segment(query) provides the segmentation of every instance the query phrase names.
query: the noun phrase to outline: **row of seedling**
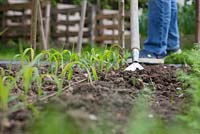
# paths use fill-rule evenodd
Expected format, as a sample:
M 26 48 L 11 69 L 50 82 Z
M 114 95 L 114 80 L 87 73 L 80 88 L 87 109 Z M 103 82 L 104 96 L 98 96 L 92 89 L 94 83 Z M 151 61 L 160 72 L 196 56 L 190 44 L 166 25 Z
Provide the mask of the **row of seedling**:
M 19 54 L 14 57 L 14 60 L 20 59 L 21 68 L 14 77 L 6 74 L 3 68 L 1 69 L 0 82 L 0 102 L 1 106 L 0 109 L 7 113 L 8 109 L 8 103 L 10 102 L 10 98 L 14 98 L 10 94 L 13 88 L 17 87 L 19 80 L 22 84 L 23 93 L 19 96 L 22 101 L 27 107 L 29 104 L 28 99 L 28 95 L 29 91 L 32 87 L 33 83 L 36 83 L 33 85 L 37 85 L 37 98 L 43 97 L 43 86 L 45 78 L 49 78 L 52 83 L 56 84 L 57 88 L 56 95 L 60 95 L 67 81 L 69 87 L 73 78 L 74 68 L 78 69 L 86 73 L 87 79 L 92 85 L 92 82 L 98 80 L 98 73 L 105 72 L 115 69 L 119 69 L 120 65 L 125 63 L 124 57 L 120 56 L 119 49 L 115 46 L 108 49 L 106 49 L 99 53 L 94 49 L 89 50 L 91 51 L 86 51 L 80 58 L 75 52 L 67 50 L 60 51 L 53 49 L 47 50 L 40 53 L 36 55 L 33 49 L 31 48 L 26 49 L 22 54 Z M 47 65 L 46 72 L 41 74 L 40 70 L 40 66 Z

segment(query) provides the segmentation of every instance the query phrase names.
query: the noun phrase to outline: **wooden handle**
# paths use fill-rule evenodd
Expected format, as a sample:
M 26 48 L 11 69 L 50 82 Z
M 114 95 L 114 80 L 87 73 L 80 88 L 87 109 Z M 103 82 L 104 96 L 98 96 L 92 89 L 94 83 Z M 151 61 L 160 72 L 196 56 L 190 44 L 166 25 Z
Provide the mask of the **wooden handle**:
M 131 7 L 130 11 L 131 9 L 130 13 L 131 17 L 130 15 L 131 19 L 131 49 L 138 49 L 139 51 L 140 47 L 140 43 L 139 30 L 139 21 L 138 6 L 138 0 L 131 0 Z

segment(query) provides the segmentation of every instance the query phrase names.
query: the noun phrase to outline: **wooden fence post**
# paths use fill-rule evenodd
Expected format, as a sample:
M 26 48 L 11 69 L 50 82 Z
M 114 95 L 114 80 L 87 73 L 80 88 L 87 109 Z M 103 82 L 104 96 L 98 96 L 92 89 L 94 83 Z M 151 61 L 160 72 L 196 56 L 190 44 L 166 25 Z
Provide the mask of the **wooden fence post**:
M 49 41 L 50 31 L 50 23 L 51 9 L 51 1 L 49 0 L 47 2 L 46 8 L 45 19 L 46 19 L 45 22 L 45 31 L 46 41 L 47 45 L 49 45 Z
M 78 39 L 77 46 L 77 52 L 80 57 L 81 53 L 83 39 L 83 35 L 84 31 L 83 32 L 84 28 L 86 14 L 87 2 L 87 0 L 83 0 L 82 2 L 81 15 L 80 26 Z
M 120 0 L 119 3 L 119 18 L 118 16 L 119 20 L 118 18 L 119 26 L 119 31 L 118 29 L 119 33 L 119 41 L 118 41 L 121 46 L 123 50 L 122 55 L 126 54 L 125 53 L 125 19 L 124 21 L 125 17 L 125 1 L 124 0 Z
M 5 12 L 2 12 L 1 16 L 2 14 L 2 28 L 5 28 L 6 26 Z M 1 37 L 3 42 L 5 40 L 4 35 L 4 31 L 2 32 L 1 30 L 2 34 L 1 36 L 3 37 Z M 7 30 L 6 28 L 5 33 Z
M 38 7 L 39 5 L 38 9 L 38 13 L 39 15 L 38 16 L 39 26 L 41 38 L 42 39 L 43 49 L 46 50 L 48 49 L 47 42 L 44 29 L 43 19 L 41 5 L 39 2 Z
M 39 1 L 37 0 L 32 0 L 32 8 L 31 13 L 32 11 L 31 20 L 31 43 L 32 47 L 36 52 L 37 41 L 36 43 L 37 39 L 36 41 L 37 37 L 37 20 L 38 16 L 37 18 L 38 14 L 38 5 Z
M 69 42 L 69 33 L 68 35 L 69 29 L 69 25 L 66 24 L 66 43 L 68 46 Z M 66 13 L 66 22 L 70 21 L 69 20 L 69 15 L 70 14 Z
M 96 18 L 96 7 L 93 5 L 91 5 L 91 9 L 90 7 L 91 11 L 90 16 L 90 23 L 91 21 L 90 28 L 90 39 L 91 47 L 94 47 L 95 41 L 95 32 L 96 20 L 95 16 Z
M 200 43 L 200 1 L 198 0 L 196 0 L 196 28 L 195 41 L 196 43 Z
M 97 0 L 97 4 L 96 2 L 97 6 L 97 13 L 100 13 L 101 9 L 101 0 Z

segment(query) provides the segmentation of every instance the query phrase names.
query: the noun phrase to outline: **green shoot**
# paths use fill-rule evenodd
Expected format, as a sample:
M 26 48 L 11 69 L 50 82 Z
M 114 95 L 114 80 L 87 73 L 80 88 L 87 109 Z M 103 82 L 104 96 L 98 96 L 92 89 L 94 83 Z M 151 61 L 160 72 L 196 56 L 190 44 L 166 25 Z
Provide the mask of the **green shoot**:
M 98 80 L 98 76 L 96 70 L 94 66 L 90 66 L 91 68 L 94 80 L 97 81 Z
M 15 78 L 11 76 L 6 76 L 2 78 L 2 76 L 0 76 L 0 98 L 1 106 L 3 111 L 6 112 L 8 109 L 9 96 L 11 89 L 15 86 L 16 82 Z
M 8 28 L 4 29 L 4 30 L 0 32 L 0 36 L 1 36 L 9 29 Z
M 87 68 L 87 66 L 82 63 L 78 61 L 73 61 L 75 62 L 68 63 L 64 68 L 62 71 L 61 76 L 62 81 L 64 81 L 66 73 L 68 72 L 68 77 L 67 77 L 69 82 L 69 84 L 71 80 L 73 75 L 73 66 L 76 65 L 80 65 L 80 67 L 84 68 L 86 71 L 87 72 L 89 81 L 92 82 L 92 79 L 91 74 L 89 70 L 89 68 Z
M 63 81 L 58 78 L 58 76 L 51 74 L 45 74 L 41 76 L 42 79 L 46 77 L 48 77 L 52 78 L 52 82 L 53 82 L 57 85 L 58 91 L 57 90 L 57 95 L 60 95 L 62 93 Z
M 37 88 L 38 92 L 38 96 L 40 97 L 43 93 L 42 86 L 42 77 L 37 77 L 36 81 L 37 85 L 38 90 Z
M 23 97 L 24 101 L 27 101 L 27 95 L 31 87 L 32 83 L 33 82 L 38 79 L 39 75 L 40 77 L 39 72 L 38 68 L 30 66 L 24 66 L 26 67 L 22 68 L 22 70 L 20 70 L 18 77 L 19 80 L 22 79 L 24 91 L 24 93 Z

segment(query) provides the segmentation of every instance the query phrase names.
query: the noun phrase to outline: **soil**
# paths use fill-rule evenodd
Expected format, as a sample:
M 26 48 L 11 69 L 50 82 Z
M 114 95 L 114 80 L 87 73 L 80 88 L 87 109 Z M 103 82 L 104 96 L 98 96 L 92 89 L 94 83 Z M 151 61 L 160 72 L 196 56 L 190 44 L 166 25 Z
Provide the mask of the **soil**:
M 176 73 L 179 69 L 184 69 L 184 67 L 179 67 L 167 65 L 144 65 L 145 69 L 146 70 L 133 72 L 124 72 L 123 69 L 116 71 L 112 71 L 107 74 L 103 73 L 99 73 L 99 80 L 95 82 L 91 83 L 83 80 L 87 77 L 83 72 L 76 71 L 72 81 L 72 86 L 63 91 L 62 95 L 58 97 L 46 97 L 57 91 L 57 87 L 53 84 L 46 81 L 43 87 L 46 95 L 39 102 L 36 97 L 37 91 L 35 86 L 29 93 L 29 101 L 34 103 L 39 110 L 42 112 L 47 104 L 52 104 L 57 107 L 61 107 L 62 111 L 63 111 L 79 121 L 88 120 L 100 126 L 103 120 L 111 122 L 109 127 L 112 133 L 117 134 L 124 134 L 126 130 L 131 113 L 134 109 L 134 103 L 139 94 L 144 94 L 150 98 L 151 109 L 160 117 L 166 121 L 174 120 L 173 119 L 177 113 L 180 113 L 185 99 L 184 91 L 182 91 L 182 86 L 181 82 L 177 80 Z M 5 126 L 0 132 L 4 134 L 24 134 L 26 129 L 31 123 L 33 112 L 29 109 L 19 109 L 16 111 L 9 113 L 8 120 L 3 120 L 2 116 L 2 112 L 0 112 L 0 118 L 1 126 Z M 18 82 L 18 88 L 12 90 L 11 95 L 19 95 L 22 91 L 21 82 Z M 11 73 L 16 74 L 16 70 L 20 68 L 19 66 L 14 66 Z M 47 67 L 45 66 L 40 68 L 41 72 L 45 73 Z M 20 104 L 20 100 L 16 100 L 9 105 Z M 8 68 L 8 66 L 0 65 L 3 68 Z M 68 83 L 66 82 L 66 88 Z

